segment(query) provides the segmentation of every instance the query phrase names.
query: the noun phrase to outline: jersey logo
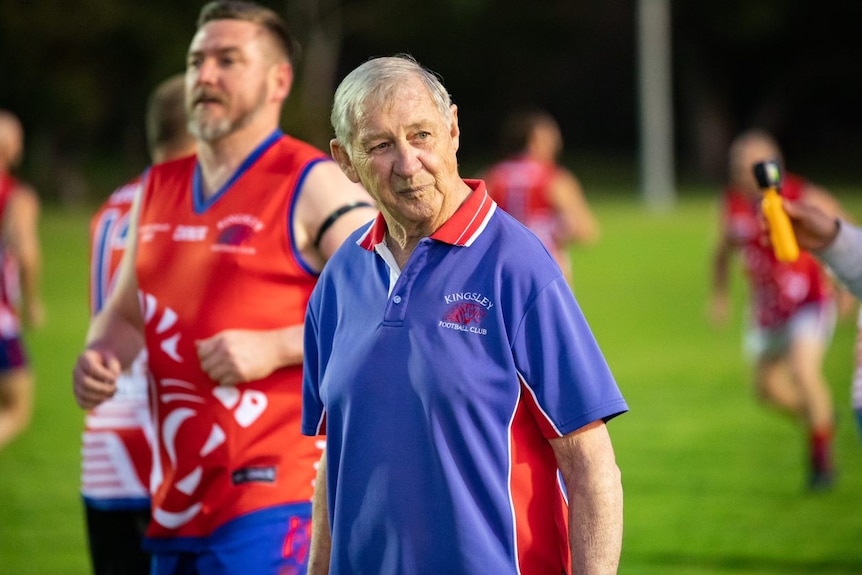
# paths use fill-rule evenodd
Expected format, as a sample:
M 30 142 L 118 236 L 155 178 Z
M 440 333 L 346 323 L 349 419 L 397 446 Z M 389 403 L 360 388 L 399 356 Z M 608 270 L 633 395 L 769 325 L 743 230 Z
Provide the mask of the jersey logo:
M 458 331 L 485 336 L 488 329 L 479 326 L 494 305 L 488 298 L 479 293 L 473 292 L 462 292 L 445 295 L 444 300 L 449 306 L 438 323 L 438 327 Z
M 236 246 L 242 244 L 250 238 L 253 234 L 253 230 L 248 226 L 240 224 L 236 224 L 226 228 L 220 232 L 217 241 L 218 244 Z
M 263 229 L 264 225 L 260 219 L 250 214 L 232 214 L 219 221 L 216 226 L 219 231 L 216 241 L 212 247 L 212 251 L 252 254 L 256 254 L 256 248 L 248 245 L 256 233 Z
M 457 323 L 464 326 L 474 323 L 478 324 L 487 315 L 487 311 L 477 304 L 464 303 L 456 305 L 451 308 L 444 314 L 443 321 Z

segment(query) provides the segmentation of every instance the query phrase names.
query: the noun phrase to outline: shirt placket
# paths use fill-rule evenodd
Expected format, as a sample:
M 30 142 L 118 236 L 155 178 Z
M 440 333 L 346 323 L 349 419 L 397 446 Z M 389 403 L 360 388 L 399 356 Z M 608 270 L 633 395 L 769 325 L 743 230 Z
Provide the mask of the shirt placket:
M 399 326 L 403 324 L 406 316 L 407 306 L 418 274 L 424 267 L 431 240 L 425 239 L 420 241 L 408 260 L 403 270 L 398 270 L 393 258 L 384 256 L 386 262 L 390 269 L 390 282 L 389 295 L 384 316 L 384 325 Z

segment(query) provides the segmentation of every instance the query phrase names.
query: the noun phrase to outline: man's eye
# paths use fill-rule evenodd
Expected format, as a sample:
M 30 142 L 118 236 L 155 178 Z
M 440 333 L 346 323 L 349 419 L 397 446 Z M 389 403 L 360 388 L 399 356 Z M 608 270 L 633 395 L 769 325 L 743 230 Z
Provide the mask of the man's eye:
M 388 142 L 382 142 L 377 144 L 373 145 L 369 148 L 369 152 L 378 152 L 386 150 L 388 148 L 389 144 Z

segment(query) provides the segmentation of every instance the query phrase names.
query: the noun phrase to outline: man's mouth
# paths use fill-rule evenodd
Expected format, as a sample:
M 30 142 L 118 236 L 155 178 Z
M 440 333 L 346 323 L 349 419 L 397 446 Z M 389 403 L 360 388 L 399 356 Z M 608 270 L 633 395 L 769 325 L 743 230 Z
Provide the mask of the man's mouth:
M 396 191 L 396 195 L 416 195 L 422 192 L 430 186 L 427 185 L 416 185 L 400 189 Z
M 216 95 L 208 94 L 201 94 L 194 99 L 194 106 L 203 105 L 212 105 L 210 104 L 224 105 L 224 100 L 220 97 Z

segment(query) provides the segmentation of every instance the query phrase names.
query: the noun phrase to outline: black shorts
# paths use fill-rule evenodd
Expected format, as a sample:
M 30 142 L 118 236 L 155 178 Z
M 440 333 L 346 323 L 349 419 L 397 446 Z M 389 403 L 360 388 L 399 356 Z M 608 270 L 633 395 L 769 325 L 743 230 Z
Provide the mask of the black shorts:
M 150 509 L 130 510 L 102 510 L 85 506 L 89 549 L 94 575 L 150 575 L 150 554 L 144 551 L 141 545 L 150 517 Z

